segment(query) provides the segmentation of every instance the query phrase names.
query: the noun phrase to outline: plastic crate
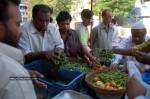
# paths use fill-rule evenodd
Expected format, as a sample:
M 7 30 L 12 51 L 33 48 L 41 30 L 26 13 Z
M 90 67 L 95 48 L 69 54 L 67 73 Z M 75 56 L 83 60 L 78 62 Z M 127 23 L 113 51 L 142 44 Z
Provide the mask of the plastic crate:
M 35 86 L 35 89 L 36 93 L 42 92 L 43 93 L 47 95 L 52 97 L 56 95 L 65 90 L 69 90 L 68 89 L 79 91 L 80 89 L 81 84 L 83 77 L 83 75 L 84 73 L 80 71 L 73 70 L 63 69 L 63 67 L 60 71 L 59 81 L 60 79 L 60 81 L 65 82 L 65 84 L 50 82 L 47 81 L 43 79 L 39 78 L 37 79 L 40 81 L 46 84 L 47 84 L 48 88 L 45 90 L 38 88 L 40 87 Z M 44 76 L 48 74 L 46 73 L 49 73 L 49 71 L 53 66 L 53 64 L 49 63 L 48 62 L 46 59 L 42 59 L 35 61 L 28 64 L 25 64 L 25 68 L 29 70 L 36 70 L 43 74 Z M 54 76 L 54 74 L 50 75 L 52 74 L 49 74 L 50 76 Z M 56 73 L 55 75 L 57 75 Z
M 150 85 L 150 68 L 149 70 L 141 74 L 143 81 Z

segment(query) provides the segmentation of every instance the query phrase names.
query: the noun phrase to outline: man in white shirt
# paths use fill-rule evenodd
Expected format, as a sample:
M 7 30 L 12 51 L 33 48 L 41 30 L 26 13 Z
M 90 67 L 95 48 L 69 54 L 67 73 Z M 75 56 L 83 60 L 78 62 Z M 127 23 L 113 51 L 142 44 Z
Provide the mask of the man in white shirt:
M 64 45 L 59 32 L 58 29 L 49 22 L 51 13 L 50 12 L 50 8 L 48 6 L 39 4 L 41 5 L 36 5 L 33 7 L 32 14 L 33 20 L 30 21 L 22 26 L 21 29 L 22 33 L 19 40 L 18 44 L 18 48 L 20 48 L 23 52 L 25 56 L 26 62 L 28 62 L 41 58 L 46 58 L 52 61 L 54 61 L 55 56 L 54 54 L 54 50 L 59 50 L 64 48 Z
M 36 99 L 36 96 L 34 90 L 33 85 L 31 81 L 30 76 L 27 70 L 22 66 L 23 64 L 23 59 L 24 57 L 21 51 L 11 46 L 15 46 L 19 36 L 20 30 L 21 14 L 19 10 L 19 6 L 20 0 L 0 0 L 0 79 L 0 99 Z M 22 79 L 24 78 L 28 78 L 28 80 Z
M 145 35 L 147 34 L 147 32 L 144 24 L 140 22 L 138 23 L 137 23 L 134 25 L 133 26 L 131 29 L 131 35 L 133 35 L 123 39 L 119 45 L 119 48 L 123 49 L 127 48 L 131 48 L 144 42 L 144 41 L 148 41 L 146 40 L 150 39 L 150 37 Z M 140 63 L 134 58 L 136 57 L 129 56 L 125 56 L 127 62 L 128 61 L 134 61 L 138 69 L 144 68 L 145 69 L 150 68 L 148 65 Z M 117 69 L 118 66 L 120 62 L 123 57 L 123 55 L 116 54 L 115 56 L 115 60 L 116 61 L 112 62 L 111 67 L 113 69 Z
M 106 10 L 102 11 L 102 16 L 103 22 L 99 25 L 94 28 L 93 27 L 92 34 L 92 43 L 93 53 L 95 57 L 96 55 L 98 47 L 99 48 L 110 48 L 117 47 L 118 45 L 118 30 L 112 26 L 111 27 L 110 23 L 112 20 L 112 11 L 109 9 L 104 9 Z M 101 62 L 105 62 L 101 59 L 100 60 Z

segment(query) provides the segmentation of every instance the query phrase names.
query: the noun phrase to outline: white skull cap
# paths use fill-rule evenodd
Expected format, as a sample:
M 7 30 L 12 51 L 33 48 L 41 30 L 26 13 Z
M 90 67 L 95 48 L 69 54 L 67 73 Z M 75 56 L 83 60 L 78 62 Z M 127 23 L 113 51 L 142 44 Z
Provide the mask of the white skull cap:
M 137 22 L 139 23 L 135 23 L 132 27 L 131 29 L 145 29 L 146 28 L 144 24 L 141 22 Z

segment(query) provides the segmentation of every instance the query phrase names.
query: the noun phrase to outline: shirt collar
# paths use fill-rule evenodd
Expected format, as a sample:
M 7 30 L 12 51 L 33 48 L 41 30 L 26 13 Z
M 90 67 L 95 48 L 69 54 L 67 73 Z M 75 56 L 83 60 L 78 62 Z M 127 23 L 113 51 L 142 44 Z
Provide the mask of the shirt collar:
M 88 29 L 87 26 L 85 26 L 82 22 L 81 25 L 83 29 Z
M 38 32 L 34 25 L 32 19 L 30 22 L 31 33 L 38 33 Z
M 35 27 L 33 23 L 33 21 L 31 21 L 31 26 L 30 24 L 31 29 L 31 33 L 39 33 L 37 29 Z M 46 30 L 47 33 L 50 29 L 49 28 L 49 23 Z
M 101 23 L 100 26 L 100 28 L 104 28 L 105 27 L 103 23 Z M 110 29 L 113 29 L 113 26 L 109 25 Z
M 23 65 L 24 63 L 24 56 L 21 50 L 20 50 L 16 48 L 5 44 L 0 42 L 0 53 L 1 53 L 13 59 L 19 63 Z

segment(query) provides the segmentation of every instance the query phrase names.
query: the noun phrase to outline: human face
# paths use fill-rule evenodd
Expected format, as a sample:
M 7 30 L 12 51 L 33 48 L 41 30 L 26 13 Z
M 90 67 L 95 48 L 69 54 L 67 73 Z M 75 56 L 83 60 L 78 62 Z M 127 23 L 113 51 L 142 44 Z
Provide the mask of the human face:
M 67 31 L 70 27 L 70 20 L 68 19 L 69 20 L 65 20 L 58 23 L 59 29 L 61 32 L 67 32 Z
M 146 33 L 146 29 L 131 29 L 132 39 L 132 40 L 136 45 L 140 44 L 144 42 Z
M 91 18 L 83 17 L 82 16 L 83 23 L 85 26 L 89 26 L 93 21 L 93 16 L 89 17 Z
M 0 33 L 4 32 L 2 33 L 4 34 L 2 42 L 6 43 L 7 44 L 12 46 L 16 46 L 19 36 L 20 36 L 20 31 L 21 33 L 20 29 L 21 15 L 20 11 L 18 6 L 10 2 L 8 6 L 8 13 L 9 19 L 7 21 L 3 22 L 3 28 L 1 28 L 2 32 Z
M 48 25 L 50 18 L 50 12 L 45 13 L 40 11 L 41 12 L 39 12 L 35 15 L 34 15 L 33 19 L 33 23 L 36 28 L 39 32 L 44 31 L 45 31 Z
M 112 12 L 110 11 L 106 11 L 106 15 L 102 16 L 103 22 L 105 24 L 107 24 L 111 23 L 112 19 Z

